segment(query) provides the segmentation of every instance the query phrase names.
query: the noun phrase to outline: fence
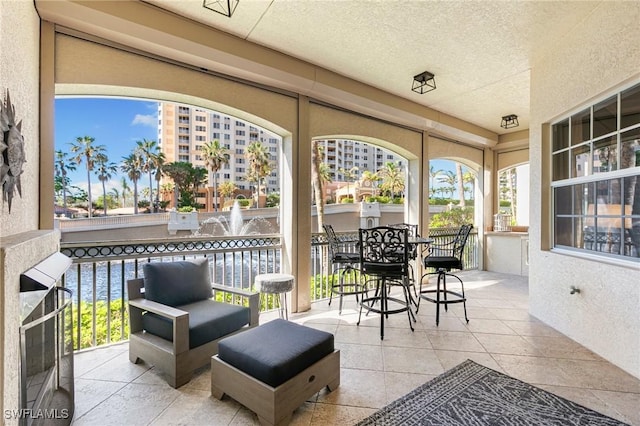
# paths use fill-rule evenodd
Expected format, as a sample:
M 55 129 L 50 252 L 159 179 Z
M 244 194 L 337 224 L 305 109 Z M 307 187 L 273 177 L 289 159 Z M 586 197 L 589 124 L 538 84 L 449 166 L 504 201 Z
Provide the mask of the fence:
M 217 283 L 235 288 L 251 289 L 256 274 L 280 272 L 281 238 L 279 234 L 241 237 L 208 237 L 134 241 L 123 243 L 106 242 L 88 243 L 62 243 L 60 252 L 72 258 L 73 264 L 63 278 L 63 285 L 73 291 L 75 328 L 74 333 L 76 350 L 112 343 L 128 339 L 128 320 L 126 306 L 126 280 L 142 277 L 142 265 L 147 262 L 181 260 L 203 256 L 209 258 L 212 280 Z M 313 234 L 311 251 L 312 266 L 308 284 L 311 292 L 311 302 L 328 298 L 330 294 L 330 278 L 331 274 L 326 236 L 322 234 Z M 478 268 L 477 233 L 475 229 L 470 236 L 464 255 L 465 270 Z M 357 232 L 337 233 L 345 251 L 356 251 Z M 431 229 L 430 236 L 437 243 L 444 242 L 456 235 L 457 229 Z M 262 299 L 261 311 L 274 309 L 274 295 Z

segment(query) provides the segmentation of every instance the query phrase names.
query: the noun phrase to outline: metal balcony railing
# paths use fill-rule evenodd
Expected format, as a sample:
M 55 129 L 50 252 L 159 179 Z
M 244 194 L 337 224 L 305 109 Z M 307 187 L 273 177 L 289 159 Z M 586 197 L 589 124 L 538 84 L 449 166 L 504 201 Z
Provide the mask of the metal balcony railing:
M 63 278 L 63 286 L 73 291 L 74 340 L 75 350 L 128 340 L 128 326 L 126 284 L 127 280 L 142 276 L 142 264 L 149 262 L 181 260 L 205 256 L 209 258 L 213 282 L 236 288 L 251 289 L 256 274 L 280 272 L 280 263 L 282 242 L 279 234 L 239 237 L 206 237 L 119 242 L 61 243 L 61 252 L 72 258 L 73 264 Z M 328 247 L 325 234 L 313 234 L 311 252 L 312 266 L 308 284 L 311 292 L 311 302 L 329 298 L 331 268 L 328 257 Z M 465 252 L 464 269 L 474 269 L 478 268 L 477 231 L 470 235 Z M 357 231 L 338 233 L 346 251 L 356 251 Z M 429 234 L 437 242 L 443 242 L 456 234 L 457 229 L 432 229 Z M 261 311 L 272 310 L 276 308 L 274 295 L 270 295 L 261 299 Z

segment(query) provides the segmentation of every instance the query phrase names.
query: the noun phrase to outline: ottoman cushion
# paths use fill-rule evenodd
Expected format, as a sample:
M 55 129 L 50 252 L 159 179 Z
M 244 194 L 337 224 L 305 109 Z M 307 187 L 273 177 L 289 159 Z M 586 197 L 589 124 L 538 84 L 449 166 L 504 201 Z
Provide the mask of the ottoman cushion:
M 258 327 L 224 339 L 219 342 L 219 348 L 218 357 L 225 362 L 253 377 L 273 387 L 277 387 L 298 374 L 334 351 L 334 336 L 330 333 L 304 326 L 281 319 L 277 319 Z

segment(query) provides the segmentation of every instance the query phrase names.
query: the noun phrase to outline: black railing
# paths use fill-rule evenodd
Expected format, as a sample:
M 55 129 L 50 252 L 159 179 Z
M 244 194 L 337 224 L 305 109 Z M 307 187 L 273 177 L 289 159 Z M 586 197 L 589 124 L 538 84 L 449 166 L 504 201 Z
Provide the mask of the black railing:
M 251 289 L 256 274 L 280 272 L 281 235 L 268 235 L 241 237 L 210 237 L 133 241 L 129 242 L 61 243 L 61 252 L 72 258 L 74 264 L 63 277 L 64 286 L 73 292 L 75 329 L 74 334 L 76 350 L 128 340 L 128 328 L 126 284 L 127 280 L 142 277 L 142 265 L 148 262 L 181 260 L 204 256 L 210 259 L 212 280 L 217 283 L 236 288 Z M 328 258 L 328 247 L 325 234 L 313 234 L 311 252 L 312 263 L 310 280 L 311 302 L 329 298 L 331 274 Z M 475 229 L 469 237 L 464 256 L 464 269 L 478 269 L 477 233 Z M 356 251 L 357 231 L 338 233 L 338 237 L 342 242 L 344 251 Z M 436 244 L 447 241 L 457 233 L 457 229 L 432 229 L 429 234 Z M 275 309 L 275 297 L 271 295 L 261 301 L 261 311 Z

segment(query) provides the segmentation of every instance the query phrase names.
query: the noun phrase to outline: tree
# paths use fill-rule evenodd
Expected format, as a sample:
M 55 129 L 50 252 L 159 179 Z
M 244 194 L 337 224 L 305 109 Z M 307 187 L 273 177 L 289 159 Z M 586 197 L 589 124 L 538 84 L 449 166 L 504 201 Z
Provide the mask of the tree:
M 456 179 L 457 189 L 459 201 L 459 207 L 465 207 L 466 205 L 464 194 L 464 182 L 463 178 L 462 165 L 456 162 Z
M 203 156 L 205 163 L 205 167 L 212 172 L 213 177 L 214 201 L 214 211 L 218 211 L 217 178 L 217 172 L 221 169 L 223 165 L 228 164 L 230 157 L 225 146 L 220 144 L 219 140 L 214 140 L 204 145 L 203 150 Z
M 445 183 L 446 185 L 445 190 L 449 195 L 449 199 L 453 198 L 453 194 L 455 193 L 456 183 L 457 178 L 455 173 L 449 170 L 448 171 L 444 171 L 440 178 L 440 182 Z
M 85 163 L 87 171 L 87 179 L 88 187 L 87 191 L 88 197 L 88 214 L 90 219 L 92 216 L 92 206 L 91 175 L 91 171 L 94 169 L 97 156 L 106 152 L 106 149 L 104 145 L 94 145 L 95 139 L 89 136 L 82 137 L 77 137 L 75 143 L 71 143 L 71 151 L 77 155 L 72 159 L 75 163 L 80 164 Z
M 321 173 L 322 157 L 322 148 L 320 145 L 318 140 L 312 140 L 312 161 L 311 176 L 317 215 L 318 232 L 323 232 L 324 216 L 324 182 Z
M 149 179 L 149 205 L 153 205 L 152 194 L 153 184 L 152 186 L 153 179 L 153 175 L 156 167 L 154 159 L 158 149 L 157 142 L 153 140 L 149 140 L 145 138 L 141 141 L 137 141 L 136 143 L 142 159 L 142 172 L 148 173 Z
M 260 206 L 261 181 L 270 174 L 273 168 L 270 161 L 270 155 L 266 146 L 260 142 L 256 141 L 249 144 L 247 148 L 247 154 L 250 164 L 250 172 L 248 176 L 250 181 L 256 182 L 257 188 L 257 200 L 256 207 L 259 208 Z
M 378 171 L 382 178 L 381 188 L 385 191 L 389 192 L 391 199 L 395 198 L 395 194 L 401 193 L 405 187 L 404 174 L 401 167 L 400 167 L 395 163 L 391 162 L 387 162 L 382 170 Z
M 226 199 L 227 198 L 231 198 L 237 189 L 237 187 L 233 182 L 227 181 L 220 184 L 218 189 L 219 189 L 220 194 L 222 197 L 222 203 L 223 207 Z
M 355 181 L 358 175 L 359 168 L 355 166 L 347 170 L 343 168 L 339 168 L 339 171 L 342 173 L 347 184 L 347 195 L 350 199 L 351 197 L 350 192 L 350 188 L 349 183 Z
M 201 167 L 193 167 L 192 163 L 184 162 L 174 162 L 166 165 L 164 169 L 166 175 L 172 179 L 175 185 L 175 191 L 180 195 L 177 197 L 178 203 L 178 208 L 190 206 L 197 207 L 197 191 L 207 179 L 207 170 Z
M 373 192 L 372 193 L 373 196 L 376 196 L 377 189 L 376 186 L 378 182 L 380 179 L 380 177 L 377 172 L 372 172 L 368 170 L 364 170 L 366 171 L 363 171 L 361 179 L 363 184 L 372 188 Z
M 121 177 L 121 183 L 120 181 L 122 192 L 121 191 L 122 201 L 122 207 L 126 207 L 126 200 L 127 194 L 131 192 L 131 188 L 129 186 L 126 178 L 125 177 Z
M 164 172 L 165 161 L 166 159 L 164 153 L 160 152 L 153 155 L 152 157 L 155 169 L 156 191 L 156 196 L 154 204 L 154 212 L 156 212 L 159 206 L 160 188 L 160 182 Z
M 72 159 L 68 158 L 68 154 L 59 150 L 55 150 L 55 162 L 54 166 L 55 172 L 55 176 L 60 182 L 63 201 L 64 216 L 68 218 L 67 203 L 67 188 L 69 183 L 68 172 L 76 170 L 76 165 Z
M 435 184 L 437 181 L 438 183 L 438 179 L 443 172 L 443 170 L 439 169 L 435 169 L 435 167 L 434 166 L 430 164 L 429 169 L 429 189 L 430 197 L 435 196 L 439 192 L 437 187 L 436 189 Z
M 99 154 L 96 158 L 96 173 L 100 182 L 101 182 L 103 191 L 103 207 L 104 215 L 107 215 L 107 201 L 106 183 L 111 179 L 113 174 L 117 173 L 118 168 L 116 164 L 108 161 L 108 157 L 103 154 Z
M 134 148 L 133 152 L 126 157 L 123 157 L 123 162 L 120 167 L 122 171 L 126 173 L 128 177 L 132 182 L 134 187 L 133 192 L 133 199 L 134 214 L 138 214 L 138 181 L 142 174 L 143 160 L 138 150 Z

